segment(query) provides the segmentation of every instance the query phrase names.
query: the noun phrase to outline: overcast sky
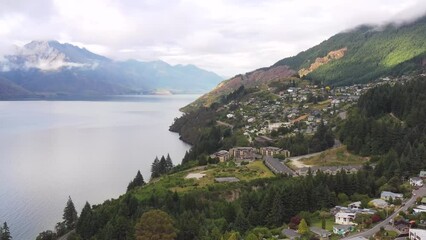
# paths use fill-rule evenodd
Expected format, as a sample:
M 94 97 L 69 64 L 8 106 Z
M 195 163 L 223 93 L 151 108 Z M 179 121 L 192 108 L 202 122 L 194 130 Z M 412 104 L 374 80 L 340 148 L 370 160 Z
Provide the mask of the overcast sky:
M 0 54 L 4 54 L 14 44 L 20 46 L 32 40 L 48 40 L 53 39 L 78 45 L 96 53 L 118 60 L 133 59 L 147 61 L 160 59 L 172 64 L 194 64 L 227 77 L 253 70 L 260 67 L 268 66 L 285 57 L 294 55 L 329 38 L 336 33 L 364 23 L 379 24 L 393 20 L 406 21 L 420 16 L 426 12 L 426 0 L 420 0 L 197 0 L 22 0 L 0 0 Z

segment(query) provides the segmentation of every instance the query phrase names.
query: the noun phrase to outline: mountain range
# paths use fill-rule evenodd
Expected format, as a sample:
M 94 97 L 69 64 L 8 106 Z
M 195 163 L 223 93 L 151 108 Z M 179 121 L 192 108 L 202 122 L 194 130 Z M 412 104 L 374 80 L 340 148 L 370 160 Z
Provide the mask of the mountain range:
M 7 99 L 13 98 L 40 97 L 87 96 L 113 95 L 120 94 L 173 93 L 203 93 L 213 88 L 223 79 L 215 73 L 204 70 L 192 65 L 177 65 L 173 66 L 163 61 L 143 62 L 135 60 L 121 61 L 116 61 L 70 44 L 56 41 L 33 41 L 16 50 L 16 54 L 4 56 L 0 63 L 0 98 Z
M 384 76 L 400 75 L 426 72 L 426 16 L 409 23 L 375 26 L 363 25 L 347 31 L 339 33 L 317 45 L 292 57 L 284 58 L 271 66 L 259 69 L 243 74 L 238 75 L 221 83 L 214 89 L 183 109 L 187 111 L 202 106 L 208 106 L 223 96 L 243 86 L 247 88 L 256 87 L 275 81 L 287 81 L 294 77 L 310 80 L 313 83 L 318 84 L 339 86 L 370 82 Z

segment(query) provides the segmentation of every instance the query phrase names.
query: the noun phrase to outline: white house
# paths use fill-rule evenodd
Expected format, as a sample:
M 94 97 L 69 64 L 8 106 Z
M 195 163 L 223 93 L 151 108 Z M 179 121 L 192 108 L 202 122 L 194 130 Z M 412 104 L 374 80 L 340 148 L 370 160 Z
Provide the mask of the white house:
M 426 230 L 422 229 L 415 229 L 411 228 L 410 230 L 409 228 L 409 239 L 412 240 L 426 240 Z
M 409 181 L 411 186 L 418 187 L 422 187 L 423 185 L 423 180 L 419 177 L 411 177 Z
M 352 225 L 354 224 L 353 220 L 355 219 L 356 215 L 355 213 L 338 212 L 335 216 L 335 222 L 336 224 L 345 225 Z
M 402 201 L 403 197 L 403 194 L 390 192 L 388 191 L 382 191 L 381 196 L 380 198 L 387 201 L 391 199 L 395 200 L 396 199 L 401 199 Z
M 350 203 L 348 206 L 348 208 L 353 209 L 360 209 L 361 207 L 361 201 L 357 201 L 357 202 Z
M 414 213 L 421 213 L 426 212 L 426 206 L 424 205 L 420 205 L 414 208 L 413 209 Z

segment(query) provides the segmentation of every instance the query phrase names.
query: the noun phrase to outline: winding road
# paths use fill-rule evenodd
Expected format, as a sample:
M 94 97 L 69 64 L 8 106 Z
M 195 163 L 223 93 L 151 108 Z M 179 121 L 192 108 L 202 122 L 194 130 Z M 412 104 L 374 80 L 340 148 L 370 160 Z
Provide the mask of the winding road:
M 407 201 L 406 201 L 404 205 L 396 210 L 396 211 L 383 221 L 376 225 L 372 228 L 362 232 L 343 238 L 343 239 L 348 240 L 357 237 L 364 237 L 368 239 L 369 238 L 379 231 L 381 227 L 385 227 L 400 211 L 405 211 L 410 207 L 411 207 L 415 204 L 417 197 L 421 197 L 426 195 L 426 186 L 425 186 L 413 191 L 413 196 Z

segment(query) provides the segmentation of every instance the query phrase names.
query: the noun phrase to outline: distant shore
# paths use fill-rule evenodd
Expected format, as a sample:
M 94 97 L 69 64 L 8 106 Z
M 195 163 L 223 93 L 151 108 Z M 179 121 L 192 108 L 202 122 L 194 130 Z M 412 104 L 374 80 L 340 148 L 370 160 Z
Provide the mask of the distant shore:
M 44 96 L 28 96 L 12 97 L 8 97 L 0 96 L 0 102 L 3 101 L 101 101 L 124 100 L 129 100 L 132 98 L 144 97 L 155 96 L 167 96 L 190 95 L 200 95 L 203 93 L 179 93 L 165 92 L 161 91 L 157 92 L 138 94 L 129 94 L 107 95 L 66 95 Z

